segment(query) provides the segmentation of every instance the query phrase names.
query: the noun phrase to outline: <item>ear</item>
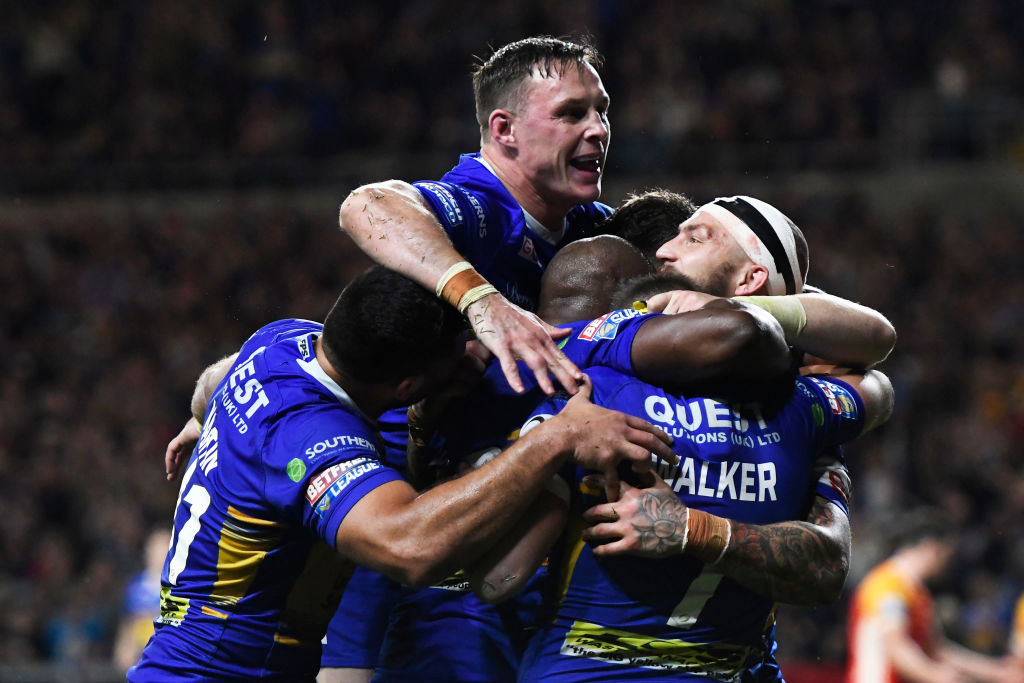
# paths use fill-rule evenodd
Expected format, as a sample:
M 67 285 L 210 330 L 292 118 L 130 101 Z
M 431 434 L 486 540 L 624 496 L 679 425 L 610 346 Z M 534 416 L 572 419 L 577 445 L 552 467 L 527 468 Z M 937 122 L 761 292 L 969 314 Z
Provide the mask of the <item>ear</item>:
M 424 375 L 418 374 L 403 378 L 395 388 L 394 393 L 396 399 L 400 401 L 402 405 L 407 405 L 413 403 L 415 398 L 420 394 L 425 380 Z
M 504 147 L 516 147 L 516 142 L 515 133 L 513 124 L 514 120 L 514 115 L 509 111 L 502 109 L 495 109 L 490 115 L 488 119 L 489 131 L 491 139 Z
M 734 293 L 735 296 L 744 296 L 758 294 L 765 294 L 768 292 L 762 291 L 767 285 L 769 274 L 767 268 L 759 264 L 750 263 L 740 273 L 740 279 L 736 286 Z

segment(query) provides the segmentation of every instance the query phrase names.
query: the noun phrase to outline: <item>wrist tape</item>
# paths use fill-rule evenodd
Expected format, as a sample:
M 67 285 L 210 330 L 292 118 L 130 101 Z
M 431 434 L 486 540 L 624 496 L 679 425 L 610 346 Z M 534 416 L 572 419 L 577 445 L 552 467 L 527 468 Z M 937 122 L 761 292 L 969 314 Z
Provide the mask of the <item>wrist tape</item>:
M 774 317 L 781 325 L 787 342 L 791 344 L 804 328 L 807 321 L 805 309 L 801 301 L 794 294 L 784 296 L 736 296 L 734 300 L 748 303 L 763 309 Z
M 458 309 L 463 315 L 470 305 L 491 294 L 497 293 L 497 289 L 486 281 L 468 261 L 460 261 L 450 267 L 438 281 L 435 289 L 436 295 Z
M 710 514 L 704 511 L 689 508 L 686 533 L 682 545 L 683 551 L 688 550 L 706 564 L 713 566 L 721 560 L 727 550 L 731 536 L 731 525 L 728 519 Z

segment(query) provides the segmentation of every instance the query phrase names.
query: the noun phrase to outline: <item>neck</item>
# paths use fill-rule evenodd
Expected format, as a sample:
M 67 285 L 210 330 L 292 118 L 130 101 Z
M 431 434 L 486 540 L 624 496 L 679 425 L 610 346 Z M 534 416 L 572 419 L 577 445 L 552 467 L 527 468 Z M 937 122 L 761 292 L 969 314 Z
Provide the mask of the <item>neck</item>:
M 358 409 L 366 416 L 375 420 L 386 410 L 392 408 L 394 403 L 392 393 L 383 389 L 380 384 L 369 383 L 355 379 L 344 374 L 330 363 L 323 349 L 322 336 L 317 339 L 316 346 L 316 360 L 325 373 L 341 387 L 349 396 Z
M 550 231 L 557 232 L 571 206 L 563 207 L 553 207 L 541 197 L 534 187 L 505 153 L 500 149 L 495 149 L 493 145 L 485 144 L 481 150 L 481 156 L 506 189 L 523 209 Z

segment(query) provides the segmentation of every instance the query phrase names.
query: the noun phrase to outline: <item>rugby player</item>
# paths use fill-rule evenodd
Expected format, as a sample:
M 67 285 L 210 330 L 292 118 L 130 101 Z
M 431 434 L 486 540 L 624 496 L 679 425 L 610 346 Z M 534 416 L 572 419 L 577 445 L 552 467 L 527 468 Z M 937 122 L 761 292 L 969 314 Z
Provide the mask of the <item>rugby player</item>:
M 652 450 L 673 459 L 667 436 L 647 423 L 590 405 L 586 385 L 570 407 L 568 417 L 536 438 L 520 441 L 485 467 L 419 495 L 396 472 L 382 464 L 372 420 L 387 408 L 411 403 L 445 383 L 463 356 L 462 321 L 455 311 L 406 277 L 376 266 L 347 285 L 322 325 L 302 320 L 282 320 L 258 330 L 229 362 L 206 407 L 201 437 L 183 476 L 171 542 L 161 579 L 161 614 L 139 663 L 128 672 L 128 681 L 313 680 L 320 665 L 320 640 L 356 562 L 409 585 L 429 585 L 484 551 L 488 543 L 508 529 L 562 462 L 577 458 L 603 470 L 624 457 L 646 464 Z

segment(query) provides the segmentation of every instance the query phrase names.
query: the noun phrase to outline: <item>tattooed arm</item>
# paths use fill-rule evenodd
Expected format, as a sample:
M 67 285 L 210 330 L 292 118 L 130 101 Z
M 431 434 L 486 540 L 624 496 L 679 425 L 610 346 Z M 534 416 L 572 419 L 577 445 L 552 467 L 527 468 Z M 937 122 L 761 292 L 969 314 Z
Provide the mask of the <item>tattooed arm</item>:
M 748 589 L 778 602 L 797 605 L 814 606 L 835 602 L 840 596 L 849 568 L 851 536 L 848 518 L 837 505 L 818 495 L 806 520 L 761 525 L 747 524 L 714 516 L 686 506 L 664 481 L 655 476 L 655 484 L 647 488 L 634 488 L 623 482 L 620 501 L 594 506 L 584 514 L 584 519 L 594 525 L 583 532 L 585 541 L 601 543 L 593 549 L 596 556 L 627 554 L 658 559 L 683 553 L 696 557 Z M 725 529 L 725 536 L 707 533 L 708 528 Z

